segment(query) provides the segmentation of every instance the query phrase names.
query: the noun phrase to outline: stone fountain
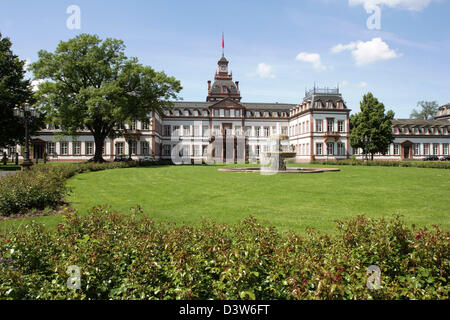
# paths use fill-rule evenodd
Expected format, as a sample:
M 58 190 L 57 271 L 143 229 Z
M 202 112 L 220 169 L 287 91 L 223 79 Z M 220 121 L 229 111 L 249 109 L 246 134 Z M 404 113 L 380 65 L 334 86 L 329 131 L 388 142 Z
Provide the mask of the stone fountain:
M 269 143 L 270 141 L 269 148 L 273 150 L 265 153 L 265 155 L 270 159 L 271 163 L 270 170 L 273 171 L 287 171 L 286 164 L 286 159 L 295 158 L 296 154 L 295 152 L 291 152 L 287 151 L 289 148 L 289 137 L 285 135 L 278 134 L 270 137 Z
M 332 168 L 312 168 L 286 167 L 286 160 L 288 159 L 295 158 L 296 152 L 289 151 L 289 136 L 279 134 L 269 137 L 269 151 L 262 154 L 267 158 L 261 160 L 262 165 L 261 168 L 250 167 L 242 168 L 220 168 L 219 171 L 226 172 L 258 172 L 262 174 L 269 175 L 280 173 L 315 173 L 335 171 L 340 171 L 340 169 Z M 264 166 L 264 163 L 270 164 L 270 166 Z

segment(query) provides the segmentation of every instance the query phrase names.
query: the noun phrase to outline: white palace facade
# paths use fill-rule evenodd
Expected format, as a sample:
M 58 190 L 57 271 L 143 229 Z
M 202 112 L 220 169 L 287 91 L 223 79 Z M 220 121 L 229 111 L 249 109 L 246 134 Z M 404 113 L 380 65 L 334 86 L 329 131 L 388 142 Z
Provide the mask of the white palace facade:
M 171 159 L 175 149 L 187 159 L 198 163 L 210 156 L 219 159 L 254 161 L 259 160 L 268 149 L 267 143 L 270 136 L 278 133 L 289 136 L 289 148 L 296 153 L 296 162 L 307 162 L 313 159 L 322 160 L 349 159 L 354 153 L 358 158 L 362 156 L 360 150 L 352 150 L 349 140 L 350 126 L 349 119 L 350 111 L 338 89 L 321 89 L 315 88 L 305 94 L 303 101 L 298 104 L 270 103 L 254 103 L 242 102 L 238 81 L 234 82 L 228 68 L 229 61 L 223 55 L 218 62 L 218 67 L 213 82 L 208 81 L 208 94 L 205 102 L 192 102 L 176 101 L 170 110 L 166 110 L 163 114 L 151 113 L 147 122 L 136 121 L 125 128 L 136 138 L 130 141 L 124 138 L 106 139 L 103 152 L 105 160 L 113 160 L 116 155 L 128 155 L 130 151 L 134 159 L 151 156 L 157 159 Z M 448 156 L 450 139 L 450 104 L 439 108 L 438 115 L 432 120 L 394 120 L 392 128 L 395 138 L 386 155 L 376 155 L 375 158 L 386 160 L 421 159 L 430 156 Z M 32 137 L 31 159 L 42 159 L 46 152 L 49 161 L 83 161 L 93 157 L 95 145 L 93 136 L 87 131 L 79 132 L 76 137 L 62 136 L 59 128 L 49 125 Z M 21 153 L 20 147 L 11 147 L 7 151 L 10 155 L 17 151 Z

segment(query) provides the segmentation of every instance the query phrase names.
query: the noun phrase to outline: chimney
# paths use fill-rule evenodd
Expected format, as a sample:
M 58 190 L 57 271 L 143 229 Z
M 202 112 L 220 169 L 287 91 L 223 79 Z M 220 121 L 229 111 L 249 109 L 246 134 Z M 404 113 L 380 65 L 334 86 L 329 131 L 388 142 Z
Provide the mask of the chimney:
M 208 93 L 211 89 L 211 80 L 208 80 Z

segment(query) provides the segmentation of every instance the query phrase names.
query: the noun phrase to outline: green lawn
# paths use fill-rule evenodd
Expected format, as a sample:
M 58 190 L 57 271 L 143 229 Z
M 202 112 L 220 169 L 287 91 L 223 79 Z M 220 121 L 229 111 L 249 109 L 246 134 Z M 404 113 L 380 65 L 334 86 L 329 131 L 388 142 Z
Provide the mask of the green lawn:
M 362 214 L 372 217 L 390 217 L 396 214 L 403 215 L 406 222 L 421 225 L 439 224 L 446 230 L 450 230 L 450 170 L 434 169 L 386 167 L 340 166 L 341 172 L 334 172 L 314 174 L 281 174 L 266 176 L 255 173 L 240 173 L 218 172 L 218 166 L 163 166 L 161 167 L 118 169 L 82 174 L 70 179 L 68 184 L 74 191 L 68 199 L 74 208 L 83 212 L 97 204 L 108 204 L 120 212 L 129 212 L 129 208 L 139 204 L 143 209 L 145 214 L 153 219 L 181 223 L 196 224 L 203 218 L 230 223 L 253 216 L 262 221 L 267 221 L 284 231 L 291 230 L 303 233 L 306 227 L 310 226 L 326 231 L 332 231 L 335 225 L 334 221 Z M 37 218 L 52 227 L 60 221 L 60 216 Z M 16 226 L 25 223 L 23 219 L 0 224 Z

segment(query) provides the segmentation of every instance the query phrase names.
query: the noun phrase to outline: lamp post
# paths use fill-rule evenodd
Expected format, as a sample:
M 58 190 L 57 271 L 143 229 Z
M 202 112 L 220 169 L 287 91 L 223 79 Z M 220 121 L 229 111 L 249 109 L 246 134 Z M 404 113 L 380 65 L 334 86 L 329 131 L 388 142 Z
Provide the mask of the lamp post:
M 23 107 L 14 107 L 14 116 L 20 119 L 24 122 L 25 128 L 25 158 L 22 164 L 22 169 L 26 169 L 34 165 L 30 159 L 29 144 L 30 140 L 29 133 L 29 126 L 33 118 L 38 118 L 40 114 L 38 110 L 32 107 L 29 103 L 25 103 Z

